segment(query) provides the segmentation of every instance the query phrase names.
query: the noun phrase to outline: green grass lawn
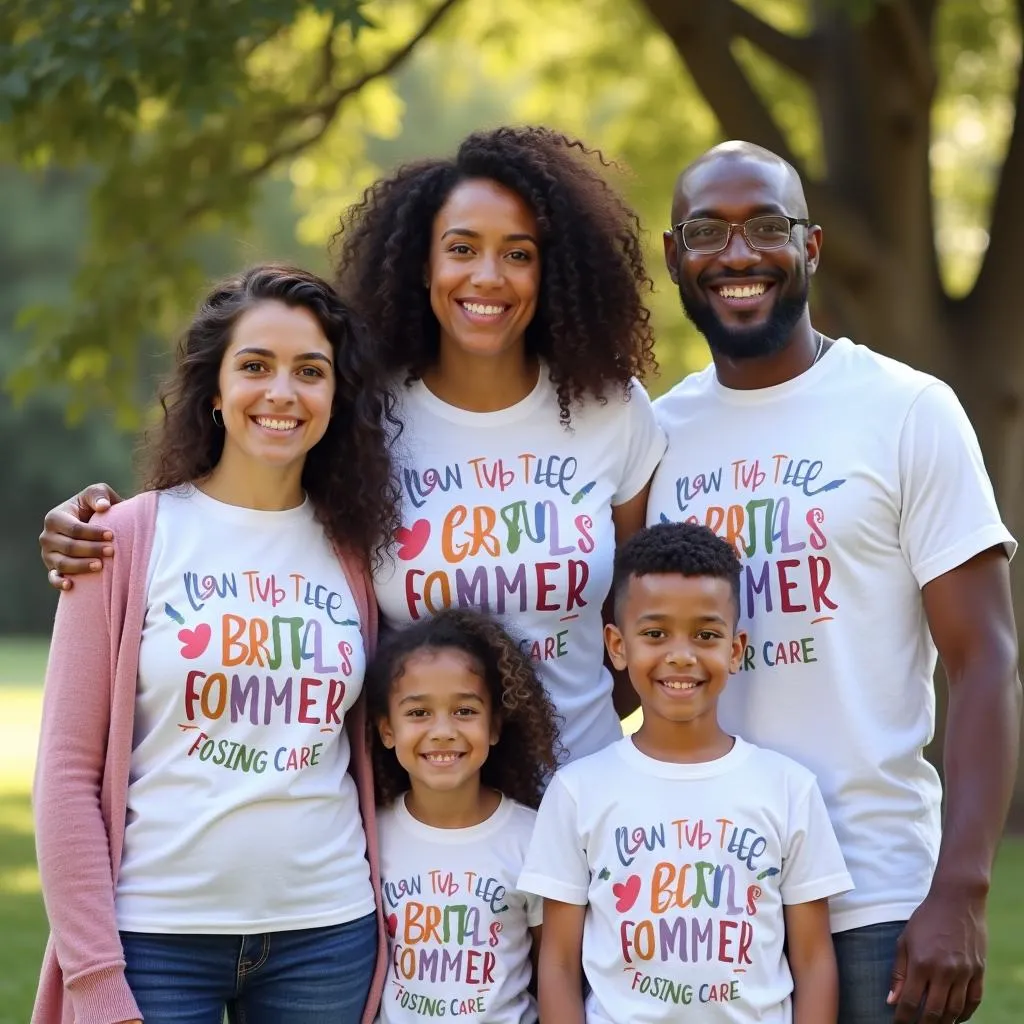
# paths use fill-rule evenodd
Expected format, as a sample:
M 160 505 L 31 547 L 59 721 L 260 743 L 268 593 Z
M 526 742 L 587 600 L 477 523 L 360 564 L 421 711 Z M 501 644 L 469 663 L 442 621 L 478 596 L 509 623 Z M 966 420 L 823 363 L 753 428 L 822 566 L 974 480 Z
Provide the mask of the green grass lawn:
M 40 708 L 40 682 L 45 667 L 46 643 L 0 638 L 0 965 L 0 1024 L 23 1024 L 28 1020 L 46 933 L 38 876 L 35 866 L 29 794 Z M 1020 1024 L 1024 1019 L 1024 840 L 1017 838 L 1004 842 L 996 867 L 994 889 L 990 902 L 990 951 L 985 1003 L 974 1019 L 979 1024 Z

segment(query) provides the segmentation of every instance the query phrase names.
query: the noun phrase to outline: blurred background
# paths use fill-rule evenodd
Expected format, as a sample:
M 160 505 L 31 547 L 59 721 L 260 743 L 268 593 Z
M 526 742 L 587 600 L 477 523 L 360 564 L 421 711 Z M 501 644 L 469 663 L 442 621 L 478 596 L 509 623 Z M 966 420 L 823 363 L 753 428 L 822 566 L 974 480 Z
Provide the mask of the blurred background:
M 661 375 L 649 384 L 656 395 L 708 358 L 684 319 L 659 255 L 674 178 L 689 160 L 722 138 L 746 138 L 788 157 L 805 176 L 811 215 L 825 230 L 823 264 L 813 290 L 816 324 L 941 376 L 957 390 L 976 426 L 1006 521 L 1017 537 L 1024 535 L 1024 346 L 1017 300 L 1024 219 L 1024 89 L 1021 73 L 1022 0 L 176 0 L 0 0 L 0 581 L 0 1023 L 26 1021 L 45 930 L 34 864 L 28 796 L 47 636 L 56 600 L 39 561 L 37 539 L 45 511 L 89 482 L 105 480 L 127 494 L 134 488 L 132 450 L 174 341 L 210 277 L 265 258 L 287 259 L 327 273 L 327 244 L 341 212 L 375 177 L 407 159 L 450 152 L 468 131 L 505 122 L 541 122 L 580 136 L 616 163 L 608 173 L 632 200 L 647 231 Z M 1024 1016 L 1024 843 L 1010 839 L 1000 859 L 989 984 L 981 1024 L 1011 1024 Z M 1024 558 L 1014 568 L 1018 622 L 1024 622 Z M 1024 779 L 1012 823 L 1024 826 Z

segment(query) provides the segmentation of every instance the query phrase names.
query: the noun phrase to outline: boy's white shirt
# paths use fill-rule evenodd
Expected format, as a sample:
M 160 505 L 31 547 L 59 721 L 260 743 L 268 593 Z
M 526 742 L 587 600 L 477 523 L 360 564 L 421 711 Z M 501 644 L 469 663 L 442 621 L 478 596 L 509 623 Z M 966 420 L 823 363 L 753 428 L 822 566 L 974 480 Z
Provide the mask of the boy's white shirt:
M 592 989 L 585 1004 L 587 1024 L 661 1024 L 691 1013 L 704 1024 L 791 1021 L 792 978 L 784 955 L 784 906 L 823 899 L 853 887 L 813 774 L 788 758 L 737 739 L 729 753 L 713 761 L 694 764 L 667 763 L 645 756 L 628 737 L 557 772 L 543 799 L 519 887 L 549 899 L 587 906 L 583 939 L 583 970 Z

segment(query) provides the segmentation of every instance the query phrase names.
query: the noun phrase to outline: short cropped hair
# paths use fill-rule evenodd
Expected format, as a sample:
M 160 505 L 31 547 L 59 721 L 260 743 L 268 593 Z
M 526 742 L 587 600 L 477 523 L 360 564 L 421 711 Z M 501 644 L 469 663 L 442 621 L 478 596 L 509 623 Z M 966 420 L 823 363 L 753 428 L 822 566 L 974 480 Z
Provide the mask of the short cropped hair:
M 737 620 L 739 616 L 741 563 L 734 547 L 706 526 L 684 522 L 657 524 L 636 533 L 617 551 L 614 564 L 613 589 L 616 619 L 618 615 L 630 579 L 651 574 L 676 574 L 688 577 L 706 576 L 726 580 L 731 587 Z

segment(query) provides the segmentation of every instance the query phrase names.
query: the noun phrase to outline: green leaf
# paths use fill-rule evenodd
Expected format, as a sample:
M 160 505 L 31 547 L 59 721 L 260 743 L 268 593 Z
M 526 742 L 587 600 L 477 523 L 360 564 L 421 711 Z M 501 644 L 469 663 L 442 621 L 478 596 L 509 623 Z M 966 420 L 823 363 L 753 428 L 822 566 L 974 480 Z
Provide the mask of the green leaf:
M 30 88 L 28 74 L 25 69 L 15 68 L 7 73 L 0 81 L 0 94 L 10 99 L 19 100 L 28 97 Z
M 137 109 L 138 101 L 138 95 L 134 85 L 127 78 L 118 78 L 110 83 L 103 96 L 102 103 L 110 107 L 132 113 Z

